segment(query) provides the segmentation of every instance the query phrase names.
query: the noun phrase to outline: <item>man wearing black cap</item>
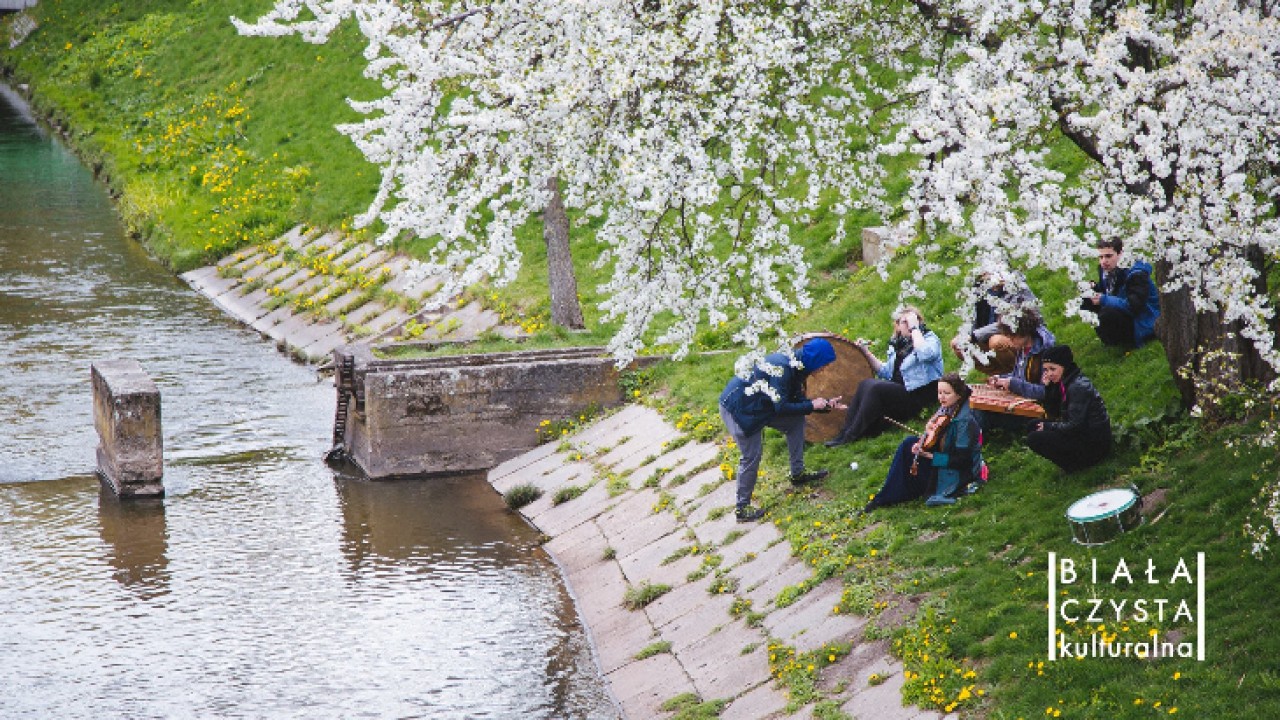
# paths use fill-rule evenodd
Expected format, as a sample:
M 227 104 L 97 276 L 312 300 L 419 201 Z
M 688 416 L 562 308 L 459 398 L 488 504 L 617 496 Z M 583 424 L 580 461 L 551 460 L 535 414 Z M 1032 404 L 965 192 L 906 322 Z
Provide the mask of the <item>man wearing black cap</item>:
M 737 478 L 736 519 L 740 522 L 757 521 L 764 515 L 764 511 L 750 504 L 763 452 L 762 434 L 765 427 L 772 427 L 784 433 L 788 446 L 792 484 L 797 486 L 819 481 L 829 474 L 824 470 L 806 472 L 803 458 L 805 425 L 805 416 L 813 412 L 828 412 L 832 409 L 846 409 L 837 398 L 807 398 L 804 391 L 806 379 L 836 360 L 834 348 L 825 338 L 815 338 L 806 342 L 796 354 L 796 363 L 785 353 L 770 354 L 764 361 L 776 371 L 757 368 L 750 379 L 732 377 L 720 397 L 720 416 L 741 452 Z
M 1055 463 L 1065 471 L 1079 470 L 1096 464 L 1109 454 L 1112 442 L 1111 425 L 1104 401 L 1090 380 L 1082 374 L 1075 362 L 1071 348 L 1065 345 L 1058 345 L 1045 350 L 1042 355 L 1045 390 L 1044 405 L 1050 420 L 1037 424 L 1027 437 L 1027 443 L 1031 450 Z

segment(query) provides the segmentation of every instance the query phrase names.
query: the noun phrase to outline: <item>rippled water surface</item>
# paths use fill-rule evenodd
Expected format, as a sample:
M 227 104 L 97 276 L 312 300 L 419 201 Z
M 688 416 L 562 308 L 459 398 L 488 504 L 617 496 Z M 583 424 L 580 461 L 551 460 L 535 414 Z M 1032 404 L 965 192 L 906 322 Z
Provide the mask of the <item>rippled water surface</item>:
M 481 476 L 374 484 L 334 473 L 321 462 L 332 424 L 333 388 L 311 369 L 290 362 L 256 334 L 233 323 L 121 235 L 112 207 L 83 167 L 37 128 L 11 92 L 0 86 L 0 407 L 7 420 L 0 450 L 0 717 L 63 718 L 307 717 L 326 718 L 609 718 L 615 715 L 566 592 L 530 527 L 508 512 Z M 119 502 L 93 476 L 95 447 L 89 379 L 92 361 L 118 357 L 137 358 L 161 390 L 166 464 L 164 501 Z

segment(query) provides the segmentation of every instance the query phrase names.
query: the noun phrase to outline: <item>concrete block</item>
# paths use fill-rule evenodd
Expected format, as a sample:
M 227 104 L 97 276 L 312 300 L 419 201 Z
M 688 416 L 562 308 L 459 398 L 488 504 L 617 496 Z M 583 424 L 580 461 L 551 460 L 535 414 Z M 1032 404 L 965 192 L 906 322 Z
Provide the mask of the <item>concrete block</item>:
M 530 519 L 540 531 L 550 536 L 555 536 L 574 528 L 583 523 L 587 523 L 616 503 L 616 499 L 610 496 L 605 483 L 597 482 L 578 497 L 551 508 Z M 581 477 L 581 483 L 567 483 L 570 484 L 586 484 L 592 480 L 589 476 Z
M 543 470 L 533 468 L 554 468 L 565 461 L 563 456 L 557 454 L 557 445 L 553 443 L 544 443 L 531 450 L 512 458 L 489 470 L 488 479 L 491 485 L 501 493 L 505 493 L 511 487 L 522 483 L 527 472 L 539 472 Z
M 99 444 L 96 451 L 99 471 L 119 497 L 163 497 L 163 443 L 159 390 L 137 361 L 132 359 L 118 359 L 92 363 L 91 370 L 95 427 L 99 438 Z
M 763 718 L 785 718 L 795 720 L 795 716 L 787 716 L 786 711 L 788 700 L 786 693 L 767 683 L 759 686 L 735 698 L 720 714 L 720 720 L 759 720 Z
M 393 256 L 386 251 L 379 249 L 374 249 L 367 256 L 351 265 L 349 269 L 361 271 L 370 274 L 381 266 L 386 261 Z
M 723 542 L 717 544 L 725 567 L 732 567 L 742 562 L 749 556 L 757 557 L 779 543 L 785 544 L 784 538 L 774 525 L 768 522 L 751 524 L 745 534 L 726 546 Z
M 606 675 L 614 694 L 622 708 L 625 717 L 634 720 L 645 720 L 664 716 L 661 705 L 671 698 L 694 691 L 693 683 L 675 658 L 665 653 L 626 665 Z
M 702 698 L 733 698 L 770 681 L 771 675 L 768 659 L 768 640 L 760 631 L 747 627 L 740 621 L 734 620 L 682 651 L 676 651 L 677 656 Z
M 686 587 L 699 586 L 703 596 L 689 611 L 674 617 L 671 621 L 658 627 L 664 639 L 671 641 L 673 651 L 680 652 L 698 643 L 721 627 L 733 622 L 733 618 L 729 612 L 734 599 L 726 594 L 711 594 L 707 591 L 711 584 L 707 579 Z M 667 608 L 663 608 L 659 610 L 667 615 Z
M 592 404 L 603 407 L 619 404 L 621 398 L 612 361 L 593 358 L 546 358 L 514 353 L 499 357 L 478 355 L 450 358 L 447 363 L 395 364 L 373 368 L 364 375 L 365 405 L 362 412 L 353 415 L 347 445 L 356 463 L 371 478 L 467 471 L 486 470 L 538 444 L 537 430 L 544 419 L 556 420 L 574 416 Z
M 797 652 L 808 652 L 831 643 L 856 640 L 866 624 L 865 618 L 846 614 L 834 614 L 833 609 L 841 600 L 843 589 L 842 581 L 833 578 L 812 589 L 793 604 L 770 613 L 765 617 L 764 624 L 771 636 L 797 648 Z
M 613 614 L 592 625 L 592 634 L 602 672 L 609 673 L 635 661 L 638 653 L 647 646 L 656 641 L 656 633 L 645 614 L 638 611 L 626 611 Z
M 586 522 L 561 535 L 544 545 L 544 549 L 548 552 L 566 575 L 580 574 L 597 565 L 615 562 L 605 558 L 606 541 L 596 525 L 591 522 Z
M 883 227 L 863 228 L 861 235 L 863 262 L 868 265 L 872 265 L 878 262 L 884 256 L 885 250 L 884 246 L 886 234 L 888 229 Z

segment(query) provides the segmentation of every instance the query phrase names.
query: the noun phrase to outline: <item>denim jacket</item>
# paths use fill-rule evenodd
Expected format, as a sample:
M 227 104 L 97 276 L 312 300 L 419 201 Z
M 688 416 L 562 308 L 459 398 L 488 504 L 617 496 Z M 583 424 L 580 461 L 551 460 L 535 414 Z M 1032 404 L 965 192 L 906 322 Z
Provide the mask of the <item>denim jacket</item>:
M 922 333 L 925 341 L 923 347 L 914 347 L 903 360 L 901 371 L 905 387 L 908 391 L 912 391 L 942 377 L 944 373 L 940 339 L 931 329 Z M 897 352 L 890 346 L 887 358 L 875 375 L 881 379 L 891 380 Z

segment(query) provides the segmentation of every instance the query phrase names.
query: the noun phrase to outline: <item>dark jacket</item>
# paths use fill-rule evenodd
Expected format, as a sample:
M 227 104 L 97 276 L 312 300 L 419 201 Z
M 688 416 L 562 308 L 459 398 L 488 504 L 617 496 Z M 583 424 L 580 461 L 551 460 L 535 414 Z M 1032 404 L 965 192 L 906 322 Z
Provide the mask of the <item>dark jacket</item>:
M 1099 293 L 1101 306 L 1122 310 L 1133 318 L 1135 343 L 1139 348 L 1154 336 L 1154 325 L 1160 314 L 1158 292 L 1151 278 L 1152 265 L 1139 260 L 1129 268 L 1118 268 L 1108 275 L 1099 268 L 1099 280 L 1094 286 L 1095 293 Z
M 778 415 L 806 415 L 814 411 L 813 402 L 805 397 L 805 381 L 810 373 L 793 367 L 786 353 L 775 353 L 765 357 L 765 362 L 781 369 L 781 374 L 774 376 L 757 367 L 748 381 L 736 376 L 729 381 L 720 397 L 720 403 L 732 416 L 744 433 L 749 435 L 761 431 L 772 418 Z M 774 402 L 766 392 L 758 391 L 748 394 L 744 391 L 759 380 L 764 380 L 778 396 L 778 402 Z
M 1045 430 L 1060 431 L 1083 442 L 1106 443 L 1109 447 L 1112 437 L 1110 420 L 1102 397 L 1090 380 L 1074 367 L 1069 370 L 1060 383 L 1051 383 L 1045 386 L 1044 406 L 1050 420 L 1044 423 Z

